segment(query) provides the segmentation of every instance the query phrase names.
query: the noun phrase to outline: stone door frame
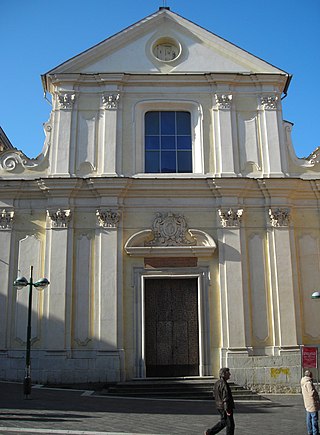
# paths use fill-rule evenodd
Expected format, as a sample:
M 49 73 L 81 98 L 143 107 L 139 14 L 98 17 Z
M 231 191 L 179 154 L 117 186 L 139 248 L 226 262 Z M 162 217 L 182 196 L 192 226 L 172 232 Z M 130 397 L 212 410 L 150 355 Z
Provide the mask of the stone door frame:
M 157 279 L 161 278 L 165 279 L 176 278 L 187 279 L 196 278 L 198 286 L 198 311 L 199 333 L 199 376 L 211 376 L 212 372 L 212 366 L 210 356 L 210 321 L 209 298 L 209 288 L 210 284 L 209 273 L 209 267 L 197 267 L 191 269 L 175 269 L 147 270 L 143 268 L 134 268 L 133 273 L 134 301 L 133 299 L 134 325 L 134 376 L 137 378 L 146 378 L 145 351 L 145 327 L 144 320 L 145 316 L 144 309 L 145 279 L 149 278 L 153 278 Z

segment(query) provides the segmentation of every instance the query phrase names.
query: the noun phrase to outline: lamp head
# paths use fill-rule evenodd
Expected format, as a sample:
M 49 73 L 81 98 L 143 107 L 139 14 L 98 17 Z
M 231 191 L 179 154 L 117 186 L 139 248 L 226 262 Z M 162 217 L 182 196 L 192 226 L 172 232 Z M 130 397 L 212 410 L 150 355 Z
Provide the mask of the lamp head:
M 45 288 L 50 284 L 47 278 L 42 278 L 40 279 L 33 284 L 35 286 L 33 287 L 40 288 Z
M 311 298 L 314 299 L 320 299 L 320 292 L 318 291 L 316 291 L 312 293 Z
M 29 284 L 26 278 L 24 277 L 18 277 L 14 282 L 14 286 L 19 288 L 27 286 Z

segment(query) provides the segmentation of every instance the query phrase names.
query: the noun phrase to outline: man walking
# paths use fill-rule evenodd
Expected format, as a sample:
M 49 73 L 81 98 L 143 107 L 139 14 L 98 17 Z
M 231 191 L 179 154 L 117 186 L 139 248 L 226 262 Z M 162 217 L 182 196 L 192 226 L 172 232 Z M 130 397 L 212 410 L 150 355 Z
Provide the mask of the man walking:
M 305 376 L 301 380 L 301 386 L 304 404 L 306 411 L 306 420 L 308 435 L 318 435 L 318 420 L 319 400 L 319 396 L 317 391 L 314 386 L 313 381 L 312 372 L 309 370 L 305 370 Z
M 214 426 L 212 428 L 205 431 L 205 435 L 212 435 L 216 434 L 226 427 L 226 435 L 234 435 L 235 425 L 233 415 L 233 411 L 235 407 L 230 387 L 227 382 L 231 375 L 229 368 L 220 368 L 219 375 L 220 379 L 214 384 L 214 395 L 217 409 L 220 415 L 220 421 Z

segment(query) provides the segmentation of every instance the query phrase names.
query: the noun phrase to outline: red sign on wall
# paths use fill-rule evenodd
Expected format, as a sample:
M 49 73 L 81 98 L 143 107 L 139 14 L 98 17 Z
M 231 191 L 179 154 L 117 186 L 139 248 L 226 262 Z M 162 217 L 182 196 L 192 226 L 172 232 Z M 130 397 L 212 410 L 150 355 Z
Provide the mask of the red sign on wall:
M 308 347 L 304 346 L 302 349 L 302 367 L 307 368 L 317 368 L 317 347 Z

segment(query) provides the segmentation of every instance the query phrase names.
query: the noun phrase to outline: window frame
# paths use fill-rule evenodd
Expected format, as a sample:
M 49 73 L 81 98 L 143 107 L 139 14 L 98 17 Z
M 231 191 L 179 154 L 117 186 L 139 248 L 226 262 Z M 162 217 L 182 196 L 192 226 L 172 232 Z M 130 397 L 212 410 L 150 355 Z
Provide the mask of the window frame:
M 190 177 L 196 174 L 204 174 L 203 155 L 202 125 L 203 121 L 202 107 L 197 102 L 185 100 L 145 100 L 137 103 L 134 108 L 134 114 L 133 121 L 135 132 L 135 143 L 134 174 L 141 176 L 155 177 Z M 192 161 L 192 172 L 160 172 L 153 173 L 145 172 L 145 114 L 150 111 L 176 111 L 174 112 L 185 111 L 190 112 L 191 118 Z

